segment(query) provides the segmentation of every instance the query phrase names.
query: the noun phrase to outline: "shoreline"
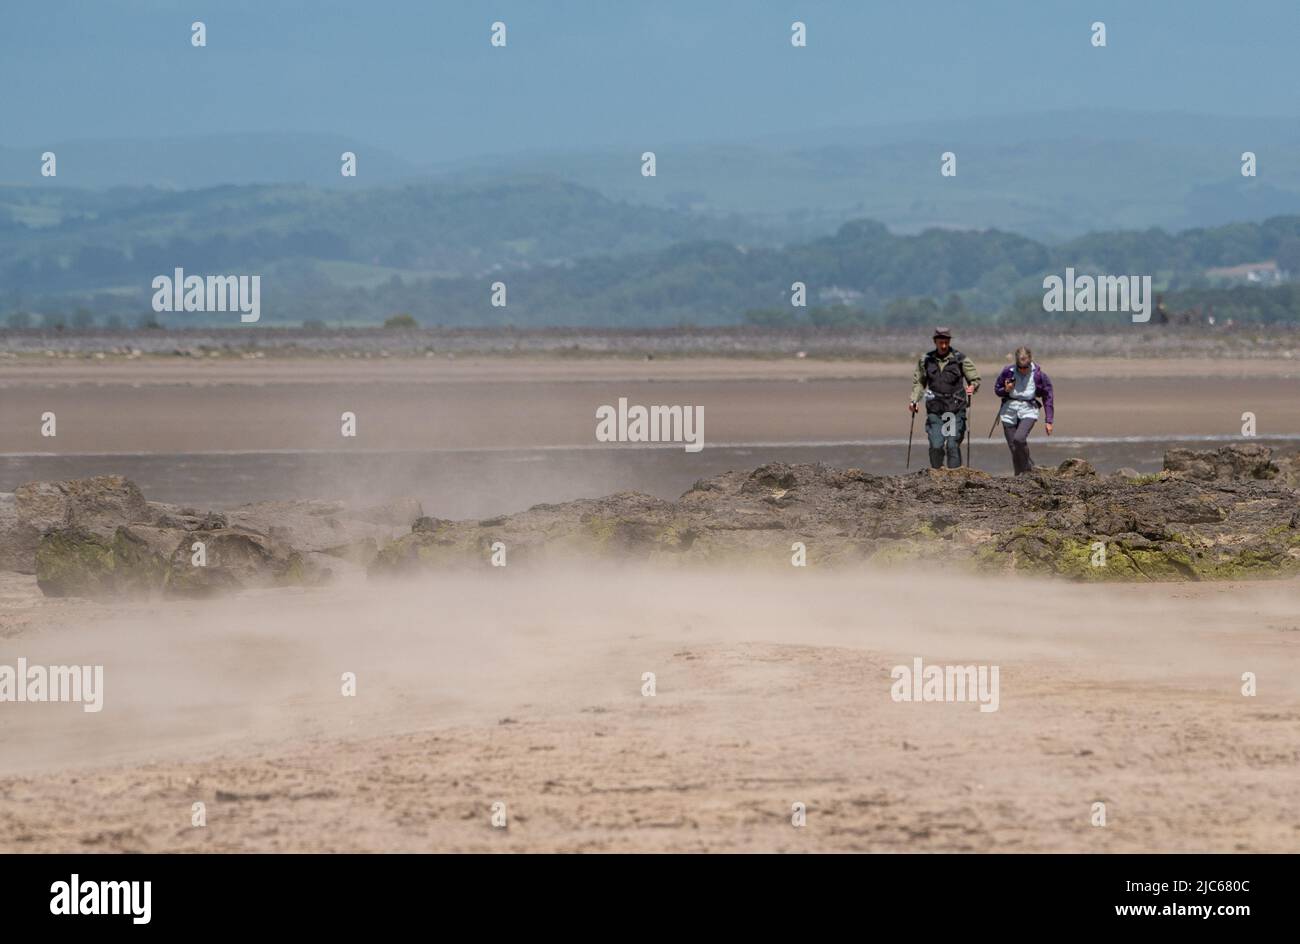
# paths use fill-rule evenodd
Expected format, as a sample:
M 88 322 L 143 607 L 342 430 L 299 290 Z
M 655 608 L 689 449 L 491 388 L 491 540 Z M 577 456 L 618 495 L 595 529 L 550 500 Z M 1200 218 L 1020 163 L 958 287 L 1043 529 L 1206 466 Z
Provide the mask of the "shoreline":
M 574 360 L 539 355 L 381 356 L 357 353 L 314 357 L 264 356 L 251 357 L 119 356 L 98 360 L 80 355 L 13 358 L 0 361 L 0 386 L 28 381 L 67 384 L 168 384 L 266 382 L 277 384 L 342 382 L 363 377 L 378 383 L 450 383 L 487 380 L 508 383 L 551 381 L 569 382 L 705 380 L 719 382 L 762 379 L 801 382 L 908 378 L 920 350 L 876 359 L 801 358 L 786 354 L 762 358 L 748 355 L 723 358 L 712 352 L 686 357 L 619 357 L 607 354 Z M 1053 356 L 1044 360 L 1053 376 L 1072 379 L 1141 377 L 1176 378 L 1209 374 L 1285 379 L 1300 378 L 1300 357 L 1221 358 L 1200 356 Z M 966 349 L 983 373 L 1010 363 L 1009 352 L 993 355 L 986 349 Z
M 0 330 L 1 362 L 73 359 L 132 361 L 187 359 L 224 362 L 270 358 L 294 361 L 340 359 L 485 358 L 512 363 L 532 359 L 575 364 L 606 360 L 629 362 L 646 359 L 780 362 L 788 357 L 842 364 L 855 361 L 886 363 L 898 358 L 913 359 L 929 349 L 928 326 L 906 329 L 776 329 L 739 325 L 715 328 L 612 329 L 584 328 L 529 329 L 449 328 L 386 329 L 378 326 L 335 329 L 313 329 L 259 324 L 240 327 L 201 327 L 122 331 Z M 1073 358 L 1144 359 L 1149 357 L 1242 360 L 1300 359 L 1300 326 L 1282 324 L 1210 329 L 1202 326 L 1064 327 L 1050 323 L 1015 326 L 973 322 L 955 325 L 955 347 L 975 356 L 1001 356 L 1024 342 L 1051 359 Z

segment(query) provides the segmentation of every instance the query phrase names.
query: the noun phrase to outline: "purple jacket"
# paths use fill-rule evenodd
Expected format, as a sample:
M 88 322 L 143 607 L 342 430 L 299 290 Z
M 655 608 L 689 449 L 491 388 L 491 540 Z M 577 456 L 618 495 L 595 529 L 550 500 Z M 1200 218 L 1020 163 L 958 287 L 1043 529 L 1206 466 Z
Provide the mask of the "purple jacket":
M 1036 394 L 1036 399 L 1042 403 L 1045 423 L 1054 423 L 1054 397 L 1052 384 L 1047 375 L 1035 363 L 1033 377 Z M 1015 365 L 1008 365 L 1002 369 L 995 382 L 995 390 L 1001 399 L 1006 400 L 1008 396 L 1005 387 L 1006 381 L 1012 379 L 1015 371 Z

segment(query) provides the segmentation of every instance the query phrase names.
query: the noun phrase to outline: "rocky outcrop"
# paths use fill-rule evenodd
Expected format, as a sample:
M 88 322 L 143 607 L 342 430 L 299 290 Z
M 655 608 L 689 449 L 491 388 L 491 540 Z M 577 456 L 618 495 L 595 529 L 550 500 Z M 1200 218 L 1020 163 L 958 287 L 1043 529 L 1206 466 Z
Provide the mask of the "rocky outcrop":
M 416 500 L 402 499 L 380 506 L 354 507 L 338 502 L 262 502 L 220 512 L 146 501 L 135 484 L 118 475 L 54 483 L 29 483 L 10 495 L 0 495 L 0 568 L 36 575 L 39 587 L 49 596 L 98 596 L 136 594 L 198 596 L 231 590 L 318 583 L 346 570 L 362 575 L 383 545 L 409 530 L 423 512 Z
M 423 570 L 487 566 L 494 548 L 506 554 L 510 566 L 577 555 L 687 567 L 711 562 L 786 567 L 803 544 L 810 566 L 913 563 L 1058 575 L 1080 580 L 1188 580 L 1287 575 L 1300 572 L 1300 496 L 1279 478 L 1260 477 L 1272 461 L 1251 447 L 1231 447 L 1214 453 L 1174 457 L 1186 469 L 1147 476 L 1101 476 L 1082 458 L 1017 478 L 995 477 L 971 469 L 926 471 L 904 476 L 879 476 L 821 465 L 768 464 L 752 471 L 729 472 L 698 482 L 675 503 L 636 493 L 536 507 L 522 513 L 484 521 L 422 521 L 417 529 L 381 549 L 369 572 L 375 576 Z
M 1203 481 L 1273 480 L 1281 474 L 1279 466 L 1272 461 L 1272 449 L 1260 445 L 1248 444 L 1230 446 L 1211 451 L 1201 451 L 1185 449 L 1171 449 L 1166 452 L 1163 466 L 1166 471 L 1180 473 L 1192 478 Z
M 301 552 L 269 536 L 242 529 L 196 530 L 188 531 L 139 524 L 119 527 L 110 539 L 82 528 L 54 529 L 44 535 L 36 551 L 37 584 L 47 596 L 79 596 L 88 597 L 163 594 L 171 596 L 203 596 L 222 591 L 318 583 L 329 574 L 311 563 Z
M 1282 478 L 1289 487 L 1300 490 L 1300 452 L 1287 457 L 1282 457 L 1274 459 L 1281 473 Z
M 27 573 L 34 573 L 35 549 L 39 541 L 40 534 L 33 530 L 26 530 L 22 526 L 15 492 L 0 493 L 0 570 L 12 572 Z
M 347 571 L 361 574 L 377 557 L 380 547 L 409 531 L 424 514 L 420 503 L 411 497 L 377 505 L 354 507 L 342 502 L 320 501 L 274 501 L 249 504 L 230 510 L 226 516 L 232 526 L 262 532 L 300 551 L 315 565 L 328 572 Z
M 43 534 L 52 530 L 79 530 L 110 539 L 118 526 L 148 519 L 150 511 L 138 487 L 123 476 L 111 475 L 61 482 L 32 482 L 18 487 L 14 493 L 0 494 L 0 569 L 25 573 L 35 573 L 37 547 Z
M 633 492 L 558 504 L 473 522 L 425 517 L 417 501 L 403 500 L 371 508 L 324 501 L 264 502 L 218 512 L 146 502 L 132 483 L 119 477 L 27 485 L 0 500 L 0 557 L 33 570 L 46 594 L 93 596 L 128 594 L 202 595 L 246 588 L 310 584 L 349 572 L 376 577 L 487 566 L 504 560 L 512 567 L 584 557 L 691 568 L 709 564 L 785 567 L 799 554 L 813 567 L 901 564 L 1056 575 L 1079 580 L 1190 580 L 1283 576 L 1300 573 L 1300 495 L 1287 478 L 1297 462 L 1246 444 L 1207 452 L 1171 450 L 1162 473 L 1101 475 L 1083 458 L 1012 479 L 961 468 L 887 477 L 821 465 L 768 464 L 751 471 L 731 471 L 698 482 L 675 502 Z

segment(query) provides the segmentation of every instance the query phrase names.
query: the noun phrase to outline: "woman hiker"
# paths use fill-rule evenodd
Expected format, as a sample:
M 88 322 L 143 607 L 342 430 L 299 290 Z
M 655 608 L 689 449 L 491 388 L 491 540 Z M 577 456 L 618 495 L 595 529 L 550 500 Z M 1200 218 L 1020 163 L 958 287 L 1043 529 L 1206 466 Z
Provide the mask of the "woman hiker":
M 1045 431 L 1050 436 L 1053 430 L 1054 406 L 1053 388 L 1050 379 L 1032 359 L 1032 353 L 1028 347 L 1022 346 L 1015 351 L 1015 364 L 1006 366 L 999 375 L 994 387 L 1002 402 L 999 414 L 1012 458 L 1015 475 L 1027 473 L 1034 468 L 1028 449 L 1028 439 L 1033 426 L 1039 417 L 1040 404 L 1045 414 Z

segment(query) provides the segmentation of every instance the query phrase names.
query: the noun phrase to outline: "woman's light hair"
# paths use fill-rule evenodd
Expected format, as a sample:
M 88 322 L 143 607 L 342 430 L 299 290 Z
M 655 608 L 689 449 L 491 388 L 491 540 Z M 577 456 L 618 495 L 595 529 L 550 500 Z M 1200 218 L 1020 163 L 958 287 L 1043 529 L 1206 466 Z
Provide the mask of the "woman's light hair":
M 1032 351 L 1026 346 L 1019 346 L 1015 352 L 1015 360 L 1018 365 L 1021 355 L 1032 362 Z

